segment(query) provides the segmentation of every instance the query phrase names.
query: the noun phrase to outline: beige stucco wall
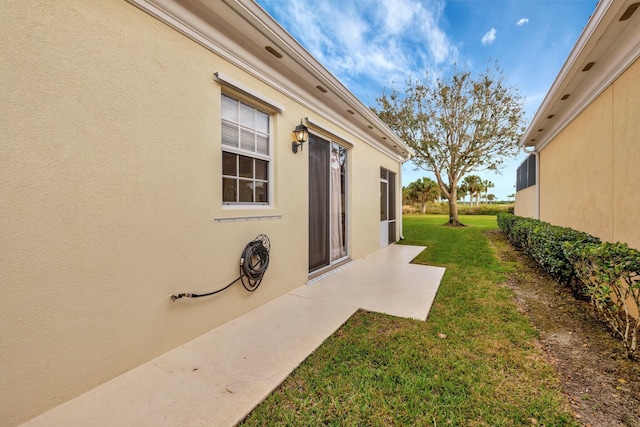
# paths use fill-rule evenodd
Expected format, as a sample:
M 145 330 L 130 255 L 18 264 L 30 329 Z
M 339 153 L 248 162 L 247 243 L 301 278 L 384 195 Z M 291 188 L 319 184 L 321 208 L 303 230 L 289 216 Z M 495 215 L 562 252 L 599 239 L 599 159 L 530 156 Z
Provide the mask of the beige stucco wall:
M 612 190 L 611 170 L 612 164 L 612 122 L 603 118 L 610 117 L 612 105 L 612 90 L 608 89 L 578 117 L 556 138 L 540 152 L 540 220 L 581 230 L 605 239 L 611 239 L 612 220 L 611 216 Z
M 640 94 L 640 62 L 636 61 L 627 71 L 608 88 L 558 136 L 540 152 L 540 216 L 544 221 L 588 232 L 608 241 L 623 241 L 636 248 L 640 248 L 640 228 L 637 221 L 637 213 L 640 209 L 640 199 L 633 196 L 632 185 L 640 180 L 638 140 L 640 133 L 640 105 L 638 101 Z
M 291 153 L 291 131 L 301 118 L 313 114 L 165 25 L 124 1 L 38 1 L 6 0 L 0 10 L 0 92 L 4 98 L 0 106 L 0 246 L 0 335 L 3 341 L 0 364 L 0 419 L 5 426 L 16 425 L 298 286 L 307 280 L 307 193 L 307 151 Z M 213 80 L 213 71 L 221 71 L 284 106 L 286 112 L 273 115 L 273 206 L 257 210 L 221 207 L 220 85 Z M 379 248 L 379 170 L 381 166 L 398 173 L 400 165 L 343 130 L 356 146 L 350 152 L 351 257 L 356 258 Z M 270 268 L 259 290 L 251 295 L 238 285 L 212 298 L 169 303 L 168 295 L 178 292 L 206 292 L 221 287 L 237 277 L 240 252 L 260 232 L 269 235 L 272 244 Z M 220 223 L 215 218 L 281 214 L 281 219 Z
M 613 196 L 612 215 L 614 219 L 613 223 L 612 240 L 617 241 L 626 241 L 630 246 L 640 249 L 640 223 L 639 219 L 640 205 L 640 199 L 636 193 L 640 178 L 640 61 L 636 61 L 634 65 L 621 76 L 615 83 L 613 87 L 614 102 L 612 115 L 613 121 L 613 177 L 614 185 L 612 190 Z
M 536 190 L 536 186 L 534 185 L 516 192 L 516 195 L 514 207 L 514 214 L 519 216 L 524 217 L 536 218 L 537 214 L 536 197 L 537 197 Z

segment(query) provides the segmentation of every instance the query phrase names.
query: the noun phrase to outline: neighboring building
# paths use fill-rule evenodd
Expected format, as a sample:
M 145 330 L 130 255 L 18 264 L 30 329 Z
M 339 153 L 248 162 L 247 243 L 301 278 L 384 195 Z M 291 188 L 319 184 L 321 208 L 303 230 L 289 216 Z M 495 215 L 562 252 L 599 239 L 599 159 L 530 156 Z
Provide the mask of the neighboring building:
M 127 1 L 9 0 L 0 7 L 0 179 L 0 254 L 1 288 L 0 419 L 4 426 L 16 425 L 35 416 L 271 300 L 350 259 L 360 258 L 401 237 L 401 164 L 411 156 L 407 145 L 252 0 L 133 0 Z M 240 254 L 247 243 L 263 232 L 271 239 L 271 263 L 258 292 L 248 293 L 238 284 L 209 299 L 170 301 L 168 295 L 180 292 L 207 292 L 224 286 L 238 275 Z M 292 148 L 293 130 L 302 122 L 309 130 L 309 140 L 294 153 Z
M 640 226 L 638 220 L 640 205 L 637 189 L 640 182 L 640 74 L 640 2 L 631 0 L 601 0 L 521 141 L 521 145 L 532 154 L 519 169 L 515 208 L 516 215 L 538 218 L 550 223 L 588 232 L 607 241 L 622 241 L 640 250 Z M 521 186 L 520 177 L 527 169 L 527 181 Z M 534 161 L 533 175 L 528 165 Z

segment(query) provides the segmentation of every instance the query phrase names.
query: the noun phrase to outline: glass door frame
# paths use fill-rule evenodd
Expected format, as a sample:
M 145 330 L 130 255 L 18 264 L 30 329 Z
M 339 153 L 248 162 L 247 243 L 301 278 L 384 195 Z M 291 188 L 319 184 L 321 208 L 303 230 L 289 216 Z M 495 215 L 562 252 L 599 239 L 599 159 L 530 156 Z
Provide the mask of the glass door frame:
M 330 269 L 348 259 L 350 255 L 349 226 L 350 221 L 349 184 L 350 160 L 350 147 L 316 134 L 310 133 L 308 145 L 310 154 L 309 159 L 309 260 L 308 272 L 314 275 Z M 318 170 L 314 170 L 314 160 L 311 153 L 316 152 L 310 144 L 328 143 L 328 153 L 326 177 L 328 181 L 328 190 L 325 197 L 329 198 L 326 202 L 327 206 L 325 213 L 324 225 L 320 225 L 320 229 L 326 229 L 326 235 L 321 237 L 325 241 L 320 243 L 321 246 L 326 244 L 328 248 L 324 256 L 324 262 L 319 259 L 323 256 L 312 255 L 314 240 L 317 235 L 312 228 L 314 224 L 313 217 L 315 213 L 312 208 L 312 198 L 316 196 L 313 190 L 314 181 L 312 182 L 314 172 L 324 173 Z M 344 250 L 344 256 L 334 257 L 331 252 L 331 234 L 334 230 L 335 219 L 331 213 L 334 186 L 331 182 L 332 158 L 334 149 L 338 149 L 338 160 L 341 164 L 340 169 L 341 202 L 343 206 L 342 217 L 342 246 Z M 323 205 L 322 201 L 314 205 L 322 209 Z M 312 267 L 311 263 L 318 264 Z M 321 261 L 319 265 L 315 260 Z

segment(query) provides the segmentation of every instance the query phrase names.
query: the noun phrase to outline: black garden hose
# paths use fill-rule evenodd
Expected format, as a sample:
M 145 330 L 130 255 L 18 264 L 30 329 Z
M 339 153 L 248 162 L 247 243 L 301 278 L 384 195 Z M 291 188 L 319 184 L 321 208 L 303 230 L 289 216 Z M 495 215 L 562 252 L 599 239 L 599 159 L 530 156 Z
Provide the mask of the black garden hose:
M 225 290 L 235 283 L 240 280 L 247 291 L 254 292 L 259 286 L 269 265 L 269 257 L 270 243 L 267 235 L 261 234 L 245 246 L 240 261 L 240 276 L 224 287 L 215 291 L 203 294 L 187 293 L 183 293 L 169 296 L 172 302 L 184 297 L 191 298 L 196 298 L 208 296 L 216 294 Z

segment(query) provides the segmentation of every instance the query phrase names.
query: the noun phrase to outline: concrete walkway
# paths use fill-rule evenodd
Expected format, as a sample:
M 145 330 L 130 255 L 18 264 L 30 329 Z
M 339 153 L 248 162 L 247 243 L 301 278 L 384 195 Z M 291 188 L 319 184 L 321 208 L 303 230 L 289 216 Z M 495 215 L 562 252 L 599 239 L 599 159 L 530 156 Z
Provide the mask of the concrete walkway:
M 229 426 L 237 423 L 276 388 L 296 367 L 359 308 L 400 316 L 426 320 L 444 272 L 444 268 L 409 264 L 424 248 L 415 246 L 391 245 L 298 288 L 264 305 L 130 371 L 28 422 L 22 426 L 154 426 Z

